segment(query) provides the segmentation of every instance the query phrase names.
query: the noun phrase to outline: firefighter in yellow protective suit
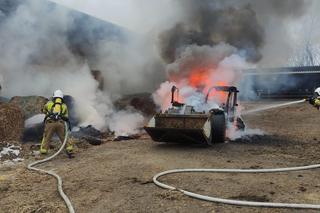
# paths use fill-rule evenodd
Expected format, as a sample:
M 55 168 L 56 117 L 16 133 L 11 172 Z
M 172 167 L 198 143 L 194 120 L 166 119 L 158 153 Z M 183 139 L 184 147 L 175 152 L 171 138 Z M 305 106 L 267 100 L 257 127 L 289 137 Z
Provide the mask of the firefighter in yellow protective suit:
M 64 98 L 63 92 L 60 90 L 56 90 L 53 95 L 52 100 L 46 103 L 45 107 L 44 105 L 43 111 L 46 115 L 45 120 L 45 126 L 43 138 L 41 144 L 40 153 L 42 154 L 46 154 L 48 153 L 49 145 L 51 141 L 53 134 L 57 134 L 62 143 L 63 142 L 65 138 L 66 129 L 65 128 L 65 122 L 67 122 L 70 130 L 70 125 L 68 117 L 68 110 L 67 106 L 64 102 L 63 98 Z M 69 141 L 67 142 L 66 151 L 68 155 L 74 154 L 73 153 L 73 144 Z
M 316 89 L 313 96 L 308 99 L 309 103 L 315 107 L 319 110 L 320 110 L 320 87 Z

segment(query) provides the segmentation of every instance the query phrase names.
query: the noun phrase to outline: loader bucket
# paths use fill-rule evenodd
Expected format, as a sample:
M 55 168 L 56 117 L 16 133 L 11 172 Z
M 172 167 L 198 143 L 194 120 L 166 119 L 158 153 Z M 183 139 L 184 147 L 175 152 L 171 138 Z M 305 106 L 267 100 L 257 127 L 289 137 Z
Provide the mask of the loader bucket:
M 210 117 L 204 114 L 198 115 L 184 115 L 162 114 L 156 114 L 150 121 L 148 125 L 144 128 L 154 141 L 160 142 L 173 143 L 182 143 L 186 144 L 189 143 L 207 145 L 211 145 L 211 130 Z

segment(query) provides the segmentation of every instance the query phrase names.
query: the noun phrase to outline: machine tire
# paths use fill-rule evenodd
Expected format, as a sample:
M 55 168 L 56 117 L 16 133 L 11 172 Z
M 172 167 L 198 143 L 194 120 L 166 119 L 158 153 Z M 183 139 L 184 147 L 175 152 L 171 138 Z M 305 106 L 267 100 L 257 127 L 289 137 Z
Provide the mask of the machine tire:
M 226 134 L 226 121 L 224 113 L 220 113 L 218 114 L 214 114 L 211 119 L 211 142 L 212 144 L 217 143 L 223 143 L 225 142 Z

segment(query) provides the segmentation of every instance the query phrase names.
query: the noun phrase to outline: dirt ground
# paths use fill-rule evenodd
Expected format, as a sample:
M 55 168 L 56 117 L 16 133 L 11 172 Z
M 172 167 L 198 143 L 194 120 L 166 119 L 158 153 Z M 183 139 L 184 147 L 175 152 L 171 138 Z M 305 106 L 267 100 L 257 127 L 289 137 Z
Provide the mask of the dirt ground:
M 177 192 L 164 190 L 152 184 L 152 177 L 159 172 L 170 169 L 183 168 L 267 168 L 297 166 L 319 163 L 320 143 L 320 134 L 319 130 L 320 116 L 319 112 L 307 104 L 301 104 L 286 108 L 276 109 L 243 117 L 249 127 L 261 129 L 268 134 L 263 136 L 253 136 L 207 148 L 191 146 L 160 144 L 152 142 L 147 135 L 138 140 L 104 143 L 103 145 L 77 149 L 76 157 L 70 160 L 66 156 L 61 155 L 53 161 L 46 164 L 42 168 L 53 169 L 63 177 L 65 191 L 73 203 L 77 213 L 95 212 L 206 212 L 210 213 L 229 212 L 251 213 L 256 212 L 315 212 L 317 211 L 240 207 L 206 202 L 186 197 Z M 160 179 L 165 182 L 181 188 L 206 195 L 212 195 L 229 198 L 256 201 L 302 203 L 320 204 L 320 174 L 319 170 L 274 174 L 190 174 L 171 175 Z M 14 167 L 0 166 L 0 212 L 32 212 L 36 213 L 49 212 L 66 212 L 65 205 L 58 195 L 55 180 L 48 176 L 30 172 L 25 169 L 27 162 L 33 161 L 35 157 L 31 157 L 24 162 Z M 267 103 L 244 103 L 245 108 L 254 108 Z

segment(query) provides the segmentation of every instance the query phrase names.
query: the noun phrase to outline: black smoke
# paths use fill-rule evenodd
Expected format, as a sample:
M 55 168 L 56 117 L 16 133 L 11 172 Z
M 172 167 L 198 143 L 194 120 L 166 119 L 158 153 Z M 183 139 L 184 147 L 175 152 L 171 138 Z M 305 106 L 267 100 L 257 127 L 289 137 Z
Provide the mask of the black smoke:
M 179 57 L 179 53 L 187 46 L 193 44 L 201 46 L 206 45 L 213 46 L 222 43 L 226 43 L 235 47 L 239 50 L 239 55 L 243 56 L 248 62 L 254 63 L 258 62 L 262 59 L 262 55 L 261 51 L 265 44 L 266 40 L 266 31 L 271 31 L 282 26 L 284 22 L 279 23 L 279 26 L 275 26 L 271 29 L 265 26 L 272 17 L 277 17 L 283 20 L 296 18 L 305 14 L 312 1 L 304 0 L 245 0 L 241 1 L 237 0 L 177 0 L 180 4 L 184 11 L 183 19 L 172 28 L 165 31 L 160 35 L 160 49 L 162 58 L 168 63 L 172 63 Z
M 167 30 L 160 35 L 161 49 L 161 54 L 167 63 L 171 63 L 176 60 L 177 52 L 189 45 L 195 44 L 201 46 L 206 45 L 213 46 L 222 43 L 227 43 L 239 49 L 246 59 L 250 62 L 256 62 L 260 60 L 262 56 L 260 50 L 264 43 L 264 31 L 257 21 L 256 13 L 249 4 L 238 8 L 228 6 L 224 8 L 220 8 L 217 4 L 214 4 L 210 1 L 188 1 L 187 5 L 189 16 L 186 20 L 174 26 L 174 28 Z
M 257 13 L 272 16 L 275 15 L 284 18 L 296 18 L 300 17 L 306 13 L 310 5 L 312 4 L 313 0 L 251 0 L 247 2 L 251 4 Z

